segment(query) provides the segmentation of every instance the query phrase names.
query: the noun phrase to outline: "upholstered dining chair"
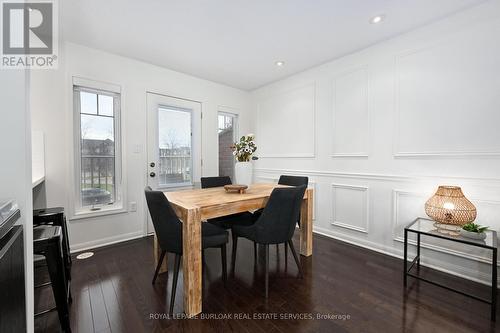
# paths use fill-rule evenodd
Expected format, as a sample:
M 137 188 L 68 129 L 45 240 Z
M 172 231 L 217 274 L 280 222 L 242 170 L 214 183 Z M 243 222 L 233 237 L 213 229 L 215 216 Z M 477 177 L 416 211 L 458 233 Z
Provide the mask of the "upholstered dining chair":
M 175 254 L 172 288 L 169 313 L 172 314 L 174 305 L 177 284 L 181 259 L 183 253 L 182 228 L 182 223 L 176 215 L 167 198 L 161 191 L 154 191 L 149 187 L 145 187 L 145 194 L 148 207 L 161 251 L 160 257 L 153 277 L 152 284 L 154 284 L 157 278 L 159 270 L 167 252 Z M 209 223 L 202 223 L 202 249 L 211 248 L 220 248 L 222 259 L 222 275 L 224 283 L 226 283 L 227 275 L 226 244 L 228 241 L 228 232 L 221 228 Z
M 281 175 L 278 181 L 278 185 L 299 186 L 304 185 L 308 186 L 308 177 L 304 176 Z M 284 244 L 285 250 L 285 262 L 287 262 L 288 254 L 288 248 L 287 243 Z M 258 215 L 262 213 L 262 209 L 255 212 L 254 213 L 255 216 L 258 217 Z M 300 213 L 297 222 L 300 228 Z M 276 244 L 276 249 L 278 252 L 279 246 L 279 244 Z
M 265 249 L 265 297 L 268 298 L 269 272 L 269 245 L 285 243 L 290 247 L 299 271 L 300 276 L 303 277 L 301 265 L 293 244 L 292 239 L 297 221 L 299 217 L 302 200 L 307 186 L 303 185 L 295 187 L 276 188 L 272 191 L 267 204 L 256 222 L 250 226 L 234 226 L 232 230 L 234 242 L 233 244 L 232 265 L 234 270 L 238 238 L 243 237 L 253 241 L 256 243 L 264 245 Z
M 252 213 L 248 212 L 241 212 L 243 213 L 238 213 L 220 217 L 209 219 L 208 218 L 207 222 L 215 225 L 222 228 L 226 229 L 230 229 L 237 225 L 248 226 L 253 224 L 256 220 Z M 202 189 L 208 188 L 221 187 L 232 184 L 231 178 L 228 176 L 220 176 L 216 177 L 201 177 L 201 185 Z M 256 245 L 254 242 L 254 257 L 256 257 Z M 234 244 L 234 236 L 233 239 Z

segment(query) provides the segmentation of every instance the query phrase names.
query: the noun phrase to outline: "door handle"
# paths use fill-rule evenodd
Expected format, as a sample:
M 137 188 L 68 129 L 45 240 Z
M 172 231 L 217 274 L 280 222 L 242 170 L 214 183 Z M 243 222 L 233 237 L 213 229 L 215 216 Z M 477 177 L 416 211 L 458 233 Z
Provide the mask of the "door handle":
M 155 172 L 150 172 L 150 174 L 149 174 L 151 178 L 154 178 L 156 176 Z

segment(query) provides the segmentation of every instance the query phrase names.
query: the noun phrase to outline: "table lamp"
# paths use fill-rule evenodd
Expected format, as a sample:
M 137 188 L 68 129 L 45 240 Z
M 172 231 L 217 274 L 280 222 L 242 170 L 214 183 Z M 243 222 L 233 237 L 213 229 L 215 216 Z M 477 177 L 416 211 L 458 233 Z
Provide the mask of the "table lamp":
M 472 222 L 476 219 L 477 213 L 476 207 L 464 196 L 460 187 L 456 186 L 439 186 L 436 192 L 425 204 L 425 211 L 428 216 L 436 222 L 435 225 L 438 231 L 450 234 L 458 234 L 461 227 L 465 224 Z

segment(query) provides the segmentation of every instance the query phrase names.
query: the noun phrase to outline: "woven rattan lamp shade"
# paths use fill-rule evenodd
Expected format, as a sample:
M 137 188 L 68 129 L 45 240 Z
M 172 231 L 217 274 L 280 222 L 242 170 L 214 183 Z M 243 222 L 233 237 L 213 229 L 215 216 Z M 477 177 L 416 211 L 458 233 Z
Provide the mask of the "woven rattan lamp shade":
M 464 195 L 460 187 L 456 186 L 439 186 L 435 194 L 426 202 L 425 207 L 426 214 L 435 221 L 445 224 L 462 225 L 472 222 L 476 219 L 477 213 L 476 208 Z

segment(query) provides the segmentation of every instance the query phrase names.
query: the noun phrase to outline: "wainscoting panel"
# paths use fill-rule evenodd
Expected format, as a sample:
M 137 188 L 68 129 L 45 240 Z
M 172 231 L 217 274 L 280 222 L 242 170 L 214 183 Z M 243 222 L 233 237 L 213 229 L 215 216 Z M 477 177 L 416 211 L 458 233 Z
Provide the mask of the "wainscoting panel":
M 289 158 L 298 157 L 307 157 L 311 158 L 315 156 L 315 84 L 311 84 L 258 101 L 257 130 L 257 136 L 260 142 L 268 142 L 269 144 L 259 146 L 259 158 L 274 157 L 285 157 Z M 296 134 L 307 133 L 306 136 Z
M 425 202 L 428 198 L 423 194 L 403 191 L 399 190 L 393 190 L 393 203 L 394 209 L 393 220 L 394 241 L 404 243 L 404 227 L 413 221 L 416 216 L 427 217 L 425 213 L 424 206 Z M 477 261 L 488 263 L 491 261 L 490 256 L 492 251 L 486 251 L 474 249 L 469 246 L 467 246 L 453 242 L 448 242 L 430 237 L 421 236 L 421 247 L 444 253 L 451 254 L 461 257 L 468 258 L 472 258 Z M 493 216 L 500 216 L 500 202 L 477 200 L 471 199 L 478 209 L 478 217 L 475 222 L 480 224 L 489 226 L 494 230 L 499 230 L 500 222 Z M 410 233 L 411 244 L 415 244 L 415 234 Z
M 393 190 L 393 207 L 392 228 L 394 240 L 400 241 L 404 241 L 404 228 L 413 221 L 417 217 L 426 217 L 425 209 L 424 207 L 425 203 L 428 198 L 420 193 L 411 192 L 399 190 Z
M 369 215 L 368 187 L 351 185 L 335 184 L 332 185 L 332 196 L 333 220 L 332 225 L 364 233 L 368 233 Z
M 368 72 L 366 68 L 362 67 L 344 73 L 336 78 L 333 83 L 333 128 L 332 133 L 333 137 L 332 152 L 332 157 L 367 157 L 369 153 L 370 127 L 369 103 L 368 99 L 369 87 Z
M 396 57 L 396 122 L 395 155 L 399 156 L 500 155 L 500 133 L 497 126 L 500 122 L 500 114 L 497 107 L 500 103 L 500 83 L 496 69 L 500 67 L 500 48 L 491 38 L 500 34 L 500 25 L 494 25 L 488 34 L 472 30 L 444 41 L 436 43 L 421 49 L 407 52 Z
M 430 176 L 405 176 L 397 175 L 352 173 L 312 170 L 276 169 L 256 168 L 255 172 L 257 181 L 277 181 L 280 174 L 307 176 L 311 179 L 310 186 L 315 188 L 315 216 L 314 231 L 327 236 L 401 258 L 404 238 L 404 227 L 410 223 L 417 217 L 426 217 L 424 205 L 439 183 L 463 184 L 467 194 L 478 209 L 477 223 L 490 226 L 494 230 L 500 231 L 500 196 L 496 196 L 494 200 L 482 200 L 474 197 L 490 197 L 492 193 L 500 193 L 500 179 L 438 177 Z M 482 250 L 474 250 L 470 247 L 422 236 L 423 260 L 424 265 L 487 284 L 491 275 L 490 253 Z M 410 235 L 410 255 L 412 257 L 416 236 Z

